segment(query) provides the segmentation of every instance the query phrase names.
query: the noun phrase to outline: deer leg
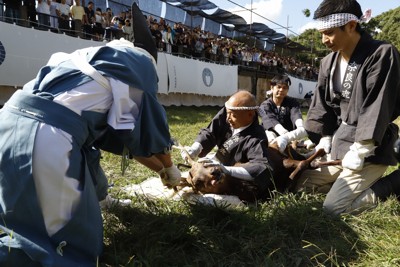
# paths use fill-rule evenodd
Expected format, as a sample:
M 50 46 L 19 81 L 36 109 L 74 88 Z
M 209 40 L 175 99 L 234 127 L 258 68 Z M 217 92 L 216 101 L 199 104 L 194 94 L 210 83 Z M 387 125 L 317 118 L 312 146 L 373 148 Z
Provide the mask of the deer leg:
M 300 163 L 302 161 L 298 160 L 295 160 L 290 158 L 287 158 L 283 159 L 283 165 L 285 169 L 293 169 L 297 168 L 297 167 Z
M 308 162 L 305 160 L 302 161 L 301 160 L 295 169 L 290 175 L 289 177 L 291 180 L 295 180 L 300 173 L 304 171 L 304 170 L 309 168 L 309 162 Z
M 290 174 L 289 178 L 293 180 L 302 172 L 306 169 L 310 168 L 311 167 L 311 163 L 317 158 L 322 156 L 326 154 L 324 150 L 325 149 L 319 149 L 319 150 L 315 152 L 315 153 L 305 160 L 300 161 L 297 165 L 294 171 Z
M 342 160 L 332 160 L 334 161 L 320 162 L 311 162 L 310 164 L 310 168 L 313 169 L 319 168 L 323 166 L 331 166 L 340 165 L 342 164 Z

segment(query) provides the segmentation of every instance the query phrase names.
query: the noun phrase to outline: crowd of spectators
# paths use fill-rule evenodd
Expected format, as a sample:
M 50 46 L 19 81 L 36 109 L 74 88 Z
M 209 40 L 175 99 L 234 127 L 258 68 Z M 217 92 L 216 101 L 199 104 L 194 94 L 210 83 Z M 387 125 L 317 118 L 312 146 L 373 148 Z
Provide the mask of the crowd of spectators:
M 3 21 L 29 27 L 33 27 L 43 30 L 50 30 L 54 32 L 64 33 L 73 36 L 101 41 L 124 37 L 133 42 L 133 29 L 131 23 L 131 14 L 129 10 L 121 12 L 117 15 L 114 15 L 110 7 L 103 11 L 100 7 L 95 7 L 94 1 L 88 1 L 86 5 L 84 0 L 24 0 L 20 1 L 12 0 L 0 0 L 0 16 Z
M 310 64 L 302 62 L 291 56 L 281 56 L 278 52 L 262 50 L 255 47 L 251 47 L 239 41 L 221 36 L 218 36 L 210 32 L 204 31 L 198 26 L 191 29 L 191 28 L 179 22 L 168 22 L 162 18 L 155 18 L 152 16 L 146 16 L 148 24 L 159 50 L 181 56 L 191 57 L 222 64 L 249 66 L 261 70 L 272 72 L 285 72 L 304 79 L 311 80 L 315 80 L 318 75 L 318 69 Z
M 283 56 L 275 51 L 268 51 L 249 46 L 239 41 L 221 36 L 202 30 L 199 26 L 191 28 L 180 22 L 170 22 L 162 18 L 146 15 L 146 19 L 159 51 L 187 57 L 228 65 L 240 65 L 264 71 L 279 73 L 285 72 L 300 78 L 310 80 L 315 80 L 318 74 L 318 68 L 308 63 L 301 62 L 292 56 Z M 9 0 L 3 0 L 4 12 L 0 14 L 4 21 L 41 29 L 49 29 L 53 31 L 79 37 L 101 41 L 123 38 L 134 42 L 134 36 L 131 21 L 131 13 L 129 7 L 115 16 L 110 8 L 105 8 L 104 13 L 100 7 L 95 7 L 93 1 L 88 1 L 85 6 L 85 0 L 25 0 L 21 1 Z

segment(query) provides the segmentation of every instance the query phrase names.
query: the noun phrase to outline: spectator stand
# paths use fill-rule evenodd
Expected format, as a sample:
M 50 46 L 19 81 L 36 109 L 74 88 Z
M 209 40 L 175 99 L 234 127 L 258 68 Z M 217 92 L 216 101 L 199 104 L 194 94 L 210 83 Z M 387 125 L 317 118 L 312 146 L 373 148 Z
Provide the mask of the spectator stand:
M 153 29 L 155 27 L 160 28 L 164 33 L 164 27 L 170 28 L 172 38 L 167 42 L 162 37 L 162 32 L 160 31 L 161 37 L 157 43 L 160 52 L 168 53 L 179 57 L 183 57 L 223 65 L 238 65 L 238 74 L 250 77 L 251 81 L 251 89 L 254 94 L 260 86 L 258 82 L 260 78 L 268 79 L 278 73 L 288 73 L 296 77 L 307 80 L 313 80 L 317 74 L 317 69 L 309 64 L 296 60 L 295 56 L 279 54 L 274 45 L 273 50 L 265 50 L 246 41 L 246 36 L 227 37 L 202 29 L 201 24 L 191 27 L 179 21 L 174 21 L 159 17 L 153 14 L 143 12 L 147 19 L 149 28 Z M 98 36 L 92 34 L 86 33 L 84 38 L 100 41 L 104 40 L 109 41 L 116 38 L 123 37 L 129 39 L 122 30 L 125 25 L 121 25 L 117 33 L 105 34 L 103 38 L 99 40 Z M 57 34 L 61 33 L 73 36 L 76 33 L 70 29 L 63 29 L 48 25 L 42 25 L 35 23 L 33 27 L 36 29 L 50 31 Z M 125 15 L 124 24 L 130 17 L 130 11 L 128 6 L 115 5 L 115 2 L 113 6 L 119 15 L 124 11 Z M 104 18 L 104 26 L 110 26 L 107 18 L 113 14 L 111 4 L 108 8 L 101 7 L 105 12 L 101 14 Z M 18 20 L 21 26 L 31 27 L 33 22 L 28 20 L 24 12 L 20 12 L 21 16 Z M 195 45 L 198 40 L 202 42 L 201 50 L 195 51 Z M 58 19 L 58 17 L 49 15 L 49 18 Z M 171 46 L 171 49 L 167 49 L 167 44 Z M 121 14 L 116 18 L 120 21 Z M 71 24 L 71 19 L 69 18 L 69 27 Z

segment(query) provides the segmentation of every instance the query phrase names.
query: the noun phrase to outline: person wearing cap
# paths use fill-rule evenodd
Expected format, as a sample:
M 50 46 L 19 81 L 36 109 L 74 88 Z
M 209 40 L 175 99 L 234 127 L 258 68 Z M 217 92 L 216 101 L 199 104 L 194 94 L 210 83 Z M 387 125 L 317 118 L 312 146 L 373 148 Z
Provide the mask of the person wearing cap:
M 46 66 L 42 67 L 36 78 L 24 85 L 23 90 L 17 90 L 5 104 L 0 113 L 0 210 L 2 217 L 0 221 L 0 266 L 95 266 L 102 249 L 103 231 L 99 201 L 107 196 L 107 180 L 101 169 L 99 149 L 129 158 L 136 158 L 147 166 L 152 167 L 161 174 L 165 185 L 174 186 L 180 182 L 180 172 L 173 163 L 169 152 L 173 143 L 170 136 L 165 111 L 157 99 L 156 46 L 149 47 L 152 41 L 148 27 L 140 29 L 138 40 L 148 51 L 123 40 L 113 41 L 104 46 L 86 48 L 70 53 L 54 53 Z M 136 18 L 143 18 L 141 25 L 146 25 L 141 11 Z M 149 43 L 144 39 L 147 32 Z
M 289 76 L 278 74 L 272 78 L 270 82 L 272 94 L 272 96 L 264 101 L 260 106 L 265 112 L 265 115 L 261 116 L 263 126 L 266 131 L 269 144 L 276 144 L 282 153 L 291 141 L 300 140 L 308 136 L 304 126 L 300 105 L 297 100 L 287 95 L 291 82 Z
M 185 160 L 188 154 L 194 160 L 198 157 L 205 157 L 216 146 L 218 150 L 215 155 L 210 161 L 209 166 L 214 165 L 219 165 L 225 173 L 254 185 L 257 189 L 256 196 L 259 199 L 268 197 L 269 190 L 273 190 L 273 184 L 270 165 L 267 158 L 267 153 L 266 136 L 262 126 L 258 123 L 258 116 L 257 112 L 259 108 L 256 104 L 255 97 L 247 91 L 241 90 L 232 95 L 221 110 L 217 113 L 210 123 L 206 128 L 201 129 L 193 144 L 189 147 L 185 147 L 187 153 L 182 150 L 181 157 Z M 241 163 L 241 166 L 233 166 L 237 163 Z M 208 160 L 201 159 L 204 162 Z
M 326 212 L 335 215 L 346 213 L 357 213 L 376 205 L 377 200 L 384 197 L 385 192 L 391 191 L 400 186 L 400 179 L 385 190 L 379 190 L 379 187 L 387 187 L 390 183 L 383 183 L 381 178 L 388 166 L 397 164 L 393 149 L 394 143 L 398 136 L 398 126 L 392 122 L 400 115 L 400 81 L 398 77 L 400 70 L 400 58 L 398 50 L 392 45 L 383 41 L 375 40 L 361 28 L 360 23 L 366 21 L 371 14 L 370 10 L 363 15 L 359 2 L 352 0 L 323 0 L 313 15 L 319 25 L 317 27 L 322 36 L 322 41 L 332 52 L 322 60 L 315 94 L 308 112 L 305 127 L 311 140 L 328 153 L 327 159 L 342 160 L 341 166 L 324 167 L 316 170 L 306 170 L 298 182 L 298 190 L 328 191 L 323 207 Z

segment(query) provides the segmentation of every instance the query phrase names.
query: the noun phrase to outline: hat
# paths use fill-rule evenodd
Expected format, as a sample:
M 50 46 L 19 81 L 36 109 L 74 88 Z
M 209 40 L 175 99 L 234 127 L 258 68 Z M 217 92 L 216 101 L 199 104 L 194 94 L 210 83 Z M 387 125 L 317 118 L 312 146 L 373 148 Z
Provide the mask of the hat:
M 144 16 L 143 14 L 135 2 L 132 5 L 132 20 L 134 36 L 135 36 L 134 45 L 143 49 L 150 53 L 157 62 L 157 49 L 155 41 L 153 38 Z

